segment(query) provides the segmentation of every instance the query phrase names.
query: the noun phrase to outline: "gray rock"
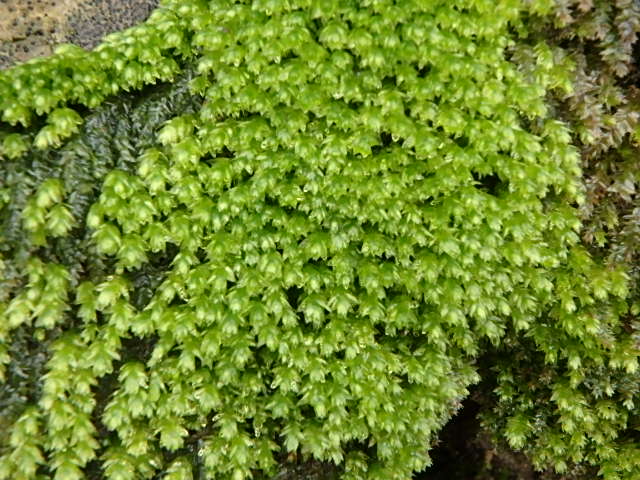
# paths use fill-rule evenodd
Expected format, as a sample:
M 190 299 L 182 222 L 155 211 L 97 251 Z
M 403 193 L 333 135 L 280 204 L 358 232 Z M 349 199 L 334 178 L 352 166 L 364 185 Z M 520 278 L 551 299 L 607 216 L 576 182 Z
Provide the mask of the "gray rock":
M 112 32 L 123 30 L 144 21 L 158 4 L 158 0 L 0 0 L 0 69 L 37 57 L 51 54 L 56 45 L 63 43 L 73 43 L 87 49 L 91 49 L 98 45 L 103 37 Z

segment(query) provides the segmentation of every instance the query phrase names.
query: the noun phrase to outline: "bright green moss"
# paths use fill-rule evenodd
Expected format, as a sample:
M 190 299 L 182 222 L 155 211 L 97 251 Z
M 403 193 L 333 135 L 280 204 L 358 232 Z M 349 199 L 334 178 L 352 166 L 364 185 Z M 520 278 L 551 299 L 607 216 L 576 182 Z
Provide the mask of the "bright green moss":
M 94 53 L 67 48 L 52 58 L 23 65 L 0 75 L 3 118 L 7 124 L 4 129 L 2 176 L 10 199 L 1 210 L 6 233 L 2 253 L 8 280 L 1 285 L 0 359 L 15 373 L 13 337 L 27 334 L 43 340 L 48 360 L 40 389 L 35 389 L 1 441 L 0 478 L 149 478 L 166 471 L 166 478 L 244 478 L 274 475 L 287 460 L 311 458 L 337 464 L 343 479 L 406 479 L 429 463 L 428 448 L 478 378 L 475 358 L 513 335 L 531 338 L 550 363 L 566 364 L 577 379 L 582 364 L 604 362 L 610 353 L 603 332 L 615 325 L 616 314 L 602 315 L 604 302 L 626 291 L 624 275 L 595 266 L 577 243 L 580 225 L 573 205 L 582 201 L 577 154 L 562 123 L 548 117 L 543 96 L 555 77 L 541 49 L 539 70 L 529 80 L 504 58 L 523 5 L 516 1 L 303 1 L 257 1 L 167 2 L 145 25 L 116 36 Z M 176 76 L 182 63 L 186 73 L 174 88 L 146 103 L 103 104 L 108 95 Z M 524 445 L 531 429 L 528 418 L 512 417 L 507 434 L 515 447 Z M 622 368 L 637 368 L 632 350 L 610 345 Z M 72 108 L 100 106 L 82 125 Z M 593 425 L 607 425 L 607 412 L 593 418 Z

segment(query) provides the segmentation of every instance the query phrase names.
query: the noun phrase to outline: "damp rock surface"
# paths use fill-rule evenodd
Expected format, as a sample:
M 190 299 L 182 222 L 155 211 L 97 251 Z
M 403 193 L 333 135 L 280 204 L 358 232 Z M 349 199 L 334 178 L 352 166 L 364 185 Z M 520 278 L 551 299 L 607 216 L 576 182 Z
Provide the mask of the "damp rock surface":
M 38 56 L 50 55 L 57 44 L 72 43 L 87 49 L 91 49 L 98 45 L 103 37 L 115 31 L 123 30 L 145 20 L 158 4 L 158 0 L 0 0 L 0 70 Z

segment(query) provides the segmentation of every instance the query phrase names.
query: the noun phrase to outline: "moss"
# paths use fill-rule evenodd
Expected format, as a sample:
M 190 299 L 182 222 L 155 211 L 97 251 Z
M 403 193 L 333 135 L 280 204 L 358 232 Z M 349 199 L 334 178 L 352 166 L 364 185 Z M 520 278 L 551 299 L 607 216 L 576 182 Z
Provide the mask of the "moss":
M 404 480 L 430 464 L 429 449 L 480 378 L 493 383 L 498 401 L 486 407 L 503 441 L 530 453 L 537 466 L 568 470 L 567 458 L 601 469 L 608 480 L 638 470 L 633 443 L 617 434 L 628 429 L 638 357 L 620 320 L 628 287 L 624 272 L 595 262 L 579 243 L 579 204 L 584 203 L 578 152 L 571 144 L 571 133 L 544 100 L 548 89 L 571 90 L 567 63 L 542 42 L 527 50 L 533 61 L 517 67 L 509 49 L 534 7 L 514 2 L 419 2 L 165 1 L 144 24 L 108 38 L 91 53 L 66 45 L 50 58 L 32 61 L 1 73 L 3 268 L 8 274 L 0 292 L 2 364 L 15 365 L 7 346 L 23 327 L 51 340 L 41 392 L 9 427 L 14 438 L 1 446 L 0 478 L 58 476 L 70 480 L 101 470 L 104 478 L 248 478 L 254 476 L 338 475 L 344 480 Z M 171 83 L 148 96 L 142 88 L 159 81 Z M 599 391 L 616 400 L 603 403 Z M 545 365 L 544 376 L 530 366 Z

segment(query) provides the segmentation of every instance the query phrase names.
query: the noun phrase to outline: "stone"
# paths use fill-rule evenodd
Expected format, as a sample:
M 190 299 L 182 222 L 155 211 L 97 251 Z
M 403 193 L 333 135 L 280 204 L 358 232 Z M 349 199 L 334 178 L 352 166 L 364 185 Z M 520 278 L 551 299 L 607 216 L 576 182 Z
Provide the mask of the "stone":
M 103 37 L 110 33 L 128 28 L 145 20 L 158 4 L 158 0 L 0 0 L 0 69 L 37 57 L 49 55 L 57 45 L 64 43 L 72 43 L 87 49 L 91 49 L 98 45 Z

